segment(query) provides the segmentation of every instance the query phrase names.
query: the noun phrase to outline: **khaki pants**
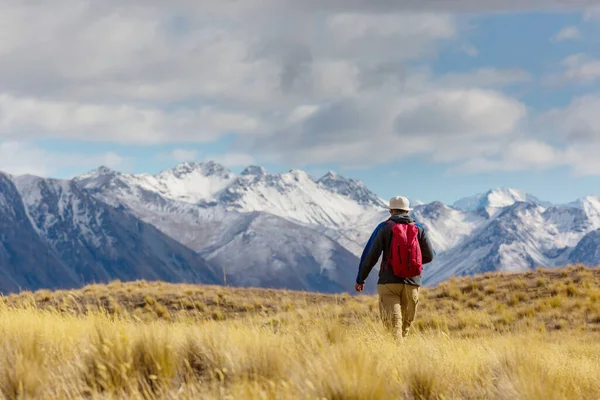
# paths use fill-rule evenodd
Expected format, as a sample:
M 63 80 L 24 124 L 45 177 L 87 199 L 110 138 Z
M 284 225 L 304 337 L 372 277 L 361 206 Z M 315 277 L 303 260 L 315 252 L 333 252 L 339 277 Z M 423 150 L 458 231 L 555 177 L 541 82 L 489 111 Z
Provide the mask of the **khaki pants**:
M 378 284 L 379 302 L 379 307 L 382 321 L 385 327 L 399 339 L 407 337 L 412 323 L 414 320 L 419 301 L 419 293 L 420 287 L 411 285 L 397 283 L 397 284 Z

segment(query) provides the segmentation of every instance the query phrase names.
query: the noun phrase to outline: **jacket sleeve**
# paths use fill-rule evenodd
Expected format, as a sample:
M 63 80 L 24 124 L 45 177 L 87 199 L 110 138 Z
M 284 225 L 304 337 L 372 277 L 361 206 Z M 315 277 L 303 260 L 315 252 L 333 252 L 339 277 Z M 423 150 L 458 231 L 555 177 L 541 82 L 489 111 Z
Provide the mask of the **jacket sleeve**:
M 419 237 L 419 243 L 421 250 L 422 256 L 422 260 L 423 264 L 427 264 L 433 261 L 435 252 L 426 231 L 422 225 L 418 225 L 421 229 Z
M 372 234 L 365 248 L 361 257 L 356 283 L 363 284 L 371 271 L 376 264 L 383 250 L 383 244 L 384 242 L 383 237 L 385 233 L 386 221 L 378 225 Z

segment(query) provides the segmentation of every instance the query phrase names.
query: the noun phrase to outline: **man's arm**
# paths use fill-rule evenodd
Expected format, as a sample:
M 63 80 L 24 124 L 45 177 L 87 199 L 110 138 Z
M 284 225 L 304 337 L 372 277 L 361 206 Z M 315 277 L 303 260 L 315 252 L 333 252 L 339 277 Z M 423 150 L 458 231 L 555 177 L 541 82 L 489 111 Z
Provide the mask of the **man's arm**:
M 422 260 L 423 264 L 426 264 L 432 262 L 434 258 L 435 252 L 432 245 L 430 240 L 423 226 L 418 225 L 421 231 L 419 237 L 419 243 L 421 250 L 422 256 Z
M 377 226 L 377 227 L 372 234 L 365 248 L 361 257 L 356 283 L 360 285 L 364 284 L 364 283 L 372 269 L 376 264 L 383 250 L 383 234 L 388 223 L 384 222 Z

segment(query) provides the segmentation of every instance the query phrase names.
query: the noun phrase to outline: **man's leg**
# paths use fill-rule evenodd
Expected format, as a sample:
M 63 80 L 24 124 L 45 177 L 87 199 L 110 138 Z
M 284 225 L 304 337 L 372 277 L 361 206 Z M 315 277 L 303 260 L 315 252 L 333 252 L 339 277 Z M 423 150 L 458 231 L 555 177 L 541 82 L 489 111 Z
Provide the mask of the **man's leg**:
M 381 318 L 384 325 L 390 332 L 394 334 L 396 338 L 401 338 L 402 332 L 402 323 L 401 300 L 400 294 L 397 290 L 397 284 L 387 284 L 383 285 L 378 285 L 379 301 L 379 306 Z
M 419 295 L 420 287 L 411 285 L 404 285 L 402 292 L 401 313 L 403 318 L 402 323 L 402 336 L 407 338 L 411 325 L 414 321 L 419 302 Z

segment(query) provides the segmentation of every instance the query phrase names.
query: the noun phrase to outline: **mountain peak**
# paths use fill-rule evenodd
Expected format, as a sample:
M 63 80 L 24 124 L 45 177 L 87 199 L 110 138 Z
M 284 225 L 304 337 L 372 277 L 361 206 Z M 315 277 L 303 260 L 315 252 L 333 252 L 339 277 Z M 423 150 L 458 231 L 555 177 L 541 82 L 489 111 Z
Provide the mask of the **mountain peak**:
M 382 200 L 375 195 L 374 193 L 367 189 L 363 182 L 359 180 L 346 178 L 333 171 L 329 171 L 316 182 L 329 191 L 351 198 L 361 204 L 368 204 L 378 206 L 385 206 Z
M 299 179 L 304 180 L 312 180 L 308 173 L 302 170 L 293 168 L 295 169 L 288 170 L 290 171 L 286 174 L 284 174 L 292 177 L 297 180 Z
M 591 195 L 581 198 L 580 198 L 573 202 L 569 203 L 569 205 L 577 207 L 580 207 L 585 204 L 600 204 L 600 197 L 599 197 Z
M 466 211 L 473 211 L 491 208 L 500 208 L 507 207 L 519 202 L 526 202 L 541 205 L 547 205 L 547 203 L 542 202 L 534 196 L 520 190 L 512 188 L 497 188 L 491 190 L 458 200 L 453 205 L 454 208 L 460 209 Z
M 120 173 L 107 167 L 105 166 L 100 166 L 100 167 L 79 176 L 75 179 L 81 180 L 84 179 L 97 177 L 111 175 L 111 176 L 119 174 Z
M 334 171 L 329 171 L 320 178 L 317 182 L 321 183 L 327 186 L 340 182 L 345 183 L 353 183 L 356 185 L 364 186 L 363 182 L 353 179 L 345 177 L 341 175 Z
M 586 196 L 568 204 L 567 207 L 574 207 L 583 210 L 588 214 L 600 215 L 600 198 L 596 196 Z
M 341 179 L 347 180 L 334 171 L 330 171 L 332 170 L 329 171 L 318 180 L 320 181 L 334 179 Z
M 260 177 L 268 175 L 268 172 L 264 167 L 252 165 L 244 169 L 241 174 L 243 176 L 258 176 Z
M 197 172 L 207 177 L 214 176 L 225 178 L 230 178 L 232 174 L 231 171 L 222 165 L 213 161 L 199 162 L 201 163 L 193 162 L 185 162 L 178 165 L 173 168 L 168 169 L 158 174 L 158 176 L 172 175 L 178 178 L 181 178 L 187 175 Z

